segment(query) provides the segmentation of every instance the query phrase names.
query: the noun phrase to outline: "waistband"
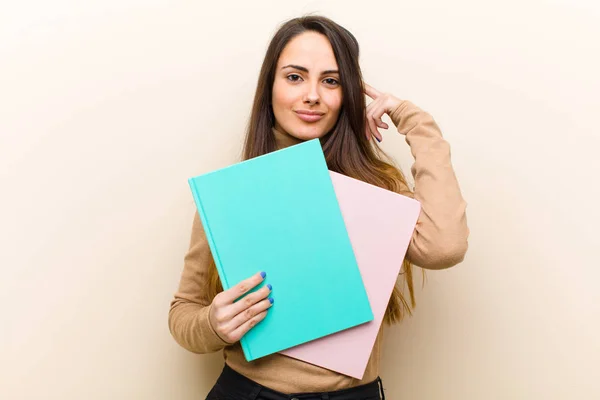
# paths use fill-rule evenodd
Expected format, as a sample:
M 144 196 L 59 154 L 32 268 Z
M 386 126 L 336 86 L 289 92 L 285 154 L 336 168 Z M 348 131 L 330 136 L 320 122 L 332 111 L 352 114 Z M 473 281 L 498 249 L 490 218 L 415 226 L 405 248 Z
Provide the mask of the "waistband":
M 246 398 L 250 400 L 256 399 L 259 395 L 263 398 L 270 400 L 353 400 L 367 398 L 376 398 L 384 400 L 385 396 L 382 383 L 380 377 L 370 383 L 350 388 L 327 392 L 318 392 L 287 394 L 279 392 L 264 386 L 248 378 L 234 370 L 225 363 L 225 365 L 217 381 L 221 388 L 227 390 L 231 389 L 238 393 L 244 393 Z

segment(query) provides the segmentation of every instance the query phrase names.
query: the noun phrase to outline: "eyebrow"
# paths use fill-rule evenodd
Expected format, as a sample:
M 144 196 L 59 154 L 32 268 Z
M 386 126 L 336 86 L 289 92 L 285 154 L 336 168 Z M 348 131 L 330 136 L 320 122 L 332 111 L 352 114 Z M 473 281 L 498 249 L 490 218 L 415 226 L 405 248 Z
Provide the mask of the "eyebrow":
M 303 71 L 308 73 L 309 71 L 308 69 L 302 66 L 290 64 L 283 67 L 281 68 L 284 69 L 289 68 L 293 68 L 298 70 Z M 326 70 L 321 72 L 322 75 L 329 74 L 339 74 L 339 71 L 337 70 Z

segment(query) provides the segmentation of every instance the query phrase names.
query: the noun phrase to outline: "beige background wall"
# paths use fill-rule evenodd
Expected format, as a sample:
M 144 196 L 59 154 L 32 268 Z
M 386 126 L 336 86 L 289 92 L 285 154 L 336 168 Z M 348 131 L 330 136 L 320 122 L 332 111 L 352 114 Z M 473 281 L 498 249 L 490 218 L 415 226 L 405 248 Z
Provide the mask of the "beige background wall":
M 387 333 L 383 374 L 389 399 L 433 400 L 498 399 L 600 399 L 600 314 L 598 240 L 600 192 L 598 185 L 600 134 L 598 127 L 600 7 L 596 1 L 372 1 L 359 3 L 308 1 L 201 2 L 197 1 L 1 1 L 0 5 L 0 399 L 201 399 L 219 372 L 221 355 L 197 356 L 178 347 L 167 332 L 167 309 L 179 278 L 194 210 L 186 179 L 192 175 L 230 164 L 238 154 L 256 78 L 266 44 L 279 22 L 305 12 L 320 12 L 337 20 L 355 33 L 362 45 L 362 63 L 366 80 L 375 87 L 410 100 L 434 115 L 452 145 L 453 159 L 469 207 L 470 249 L 464 264 L 450 270 L 430 273 L 424 289 L 419 291 L 417 315 Z M 412 159 L 403 138 L 389 131 L 382 144 L 408 172 Z

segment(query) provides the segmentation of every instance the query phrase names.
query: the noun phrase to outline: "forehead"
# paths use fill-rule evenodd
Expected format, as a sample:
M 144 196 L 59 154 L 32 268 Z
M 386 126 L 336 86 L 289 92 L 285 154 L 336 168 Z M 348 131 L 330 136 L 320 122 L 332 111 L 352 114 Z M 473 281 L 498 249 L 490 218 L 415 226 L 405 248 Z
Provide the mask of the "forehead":
M 310 67 L 321 69 L 337 69 L 337 64 L 332 47 L 328 39 L 323 35 L 316 32 L 309 31 L 299 35 L 290 40 L 282 52 L 278 61 L 279 68 L 284 65 L 291 64 L 300 65 L 310 69 Z

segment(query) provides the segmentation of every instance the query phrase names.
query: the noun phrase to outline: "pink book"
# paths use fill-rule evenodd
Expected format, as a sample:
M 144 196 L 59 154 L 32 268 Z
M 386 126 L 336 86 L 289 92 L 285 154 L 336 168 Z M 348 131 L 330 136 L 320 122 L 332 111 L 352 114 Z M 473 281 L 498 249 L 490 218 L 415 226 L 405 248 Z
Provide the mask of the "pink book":
M 399 273 L 420 212 L 420 203 L 413 199 L 337 173 L 330 171 L 333 184 L 374 316 L 373 321 L 279 352 L 282 354 L 362 380 L 367 364 L 397 278 Z

